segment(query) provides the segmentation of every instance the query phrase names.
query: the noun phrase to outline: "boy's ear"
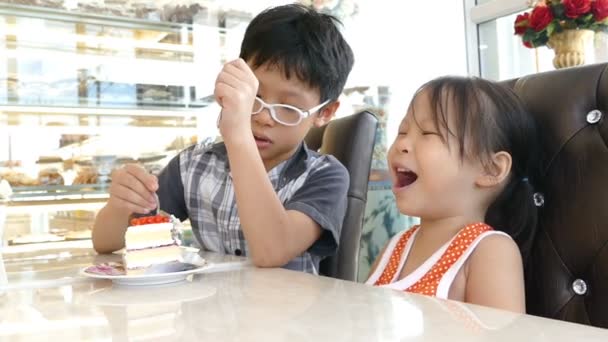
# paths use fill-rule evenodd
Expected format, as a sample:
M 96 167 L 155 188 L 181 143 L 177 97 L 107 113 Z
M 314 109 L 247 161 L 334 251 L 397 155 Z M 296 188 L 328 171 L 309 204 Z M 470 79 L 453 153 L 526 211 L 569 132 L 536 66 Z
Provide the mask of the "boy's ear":
M 322 109 L 314 116 L 314 126 L 319 127 L 323 126 L 329 122 L 334 116 L 336 112 L 340 105 L 340 102 L 337 100 L 328 104 Z
M 486 188 L 495 186 L 503 182 L 509 175 L 511 170 L 512 164 L 512 159 L 510 154 L 506 152 L 503 151 L 495 153 L 492 157 L 492 164 L 490 168 L 484 168 L 484 170 L 476 180 L 475 184 L 480 187 Z

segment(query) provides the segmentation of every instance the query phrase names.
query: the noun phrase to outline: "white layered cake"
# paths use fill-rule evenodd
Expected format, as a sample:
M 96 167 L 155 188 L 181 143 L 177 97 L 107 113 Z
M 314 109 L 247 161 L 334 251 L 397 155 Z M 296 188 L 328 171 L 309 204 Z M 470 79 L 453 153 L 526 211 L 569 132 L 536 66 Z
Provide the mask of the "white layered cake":
M 160 222 L 162 219 L 155 219 L 143 218 L 136 220 L 132 221 L 132 225 L 128 227 L 125 236 L 125 251 L 123 255 L 123 264 L 127 275 L 140 274 L 144 273 L 148 267 L 155 265 L 173 262 L 182 262 L 182 251 L 175 237 L 175 227 L 173 222 Z M 161 221 L 167 221 L 169 218 L 165 218 Z M 157 223 L 147 223 L 156 221 Z

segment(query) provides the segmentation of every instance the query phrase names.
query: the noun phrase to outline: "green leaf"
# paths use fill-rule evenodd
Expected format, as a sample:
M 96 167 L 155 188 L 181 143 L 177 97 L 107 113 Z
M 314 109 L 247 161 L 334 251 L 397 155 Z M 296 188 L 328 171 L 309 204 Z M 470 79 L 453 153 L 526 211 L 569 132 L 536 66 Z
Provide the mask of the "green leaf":
M 594 19 L 593 14 L 587 14 L 587 15 L 579 17 L 575 21 L 577 28 L 586 29 L 590 27 L 594 22 Z
M 552 21 L 547 27 L 546 29 L 548 37 L 549 36 L 551 36 L 554 32 L 557 25 L 555 21 Z
M 523 41 L 532 41 L 538 35 L 535 31 L 531 29 L 527 29 L 522 38 Z
M 530 41 L 532 44 L 532 45 L 536 47 L 546 45 L 549 39 L 546 30 L 536 34 Z
M 593 17 L 593 14 L 587 14 L 586 16 L 580 17 L 582 25 L 581 24 L 581 28 L 587 28 L 592 25 L 595 21 Z
M 543 46 L 547 44 L 548 40 L 548 37 L 545 35 L 541 35 L 536 39 L 532 41 L 532 43 L 535 47 L 539 46 Z
M 561 3 L 553 4 L 550 7 L 552 10 L 554 17 L 560 20 L 562 20 L 566 18 L 565 15 L 565 9 L 564 5 L 560 2 Z

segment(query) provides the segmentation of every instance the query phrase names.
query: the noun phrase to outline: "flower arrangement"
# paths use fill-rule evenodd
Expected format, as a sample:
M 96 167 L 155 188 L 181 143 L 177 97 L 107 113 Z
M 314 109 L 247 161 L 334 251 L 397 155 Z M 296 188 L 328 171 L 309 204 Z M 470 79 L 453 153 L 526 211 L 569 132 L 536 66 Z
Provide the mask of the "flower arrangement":
M 608 31 L 608 0 L 545 0 L 535 2 L 531 11 L 518 15 L 514 23 L 515 35 L 521 36 L 523 44 L 528 48 L 532 48 L 547 45 L 551 36 L 566 30 L 577 30 Z

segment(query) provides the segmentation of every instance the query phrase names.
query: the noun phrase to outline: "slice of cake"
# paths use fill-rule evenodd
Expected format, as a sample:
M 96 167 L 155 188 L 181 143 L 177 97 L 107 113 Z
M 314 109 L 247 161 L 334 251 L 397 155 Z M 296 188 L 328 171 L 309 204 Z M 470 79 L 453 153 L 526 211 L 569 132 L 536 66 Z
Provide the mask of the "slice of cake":
M 125 234 L 125 251 L 123 255 L 123 263 L 127 275 L 142 274 L 151 266 L 173 262 L 182 262 L 182 251 L 177 238 L 177 234 L 174 222 L 167 217 L 158 215 L 156 216 L 133 219 Z

